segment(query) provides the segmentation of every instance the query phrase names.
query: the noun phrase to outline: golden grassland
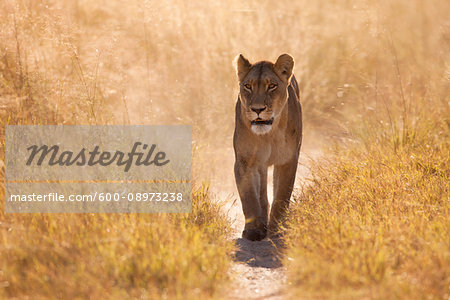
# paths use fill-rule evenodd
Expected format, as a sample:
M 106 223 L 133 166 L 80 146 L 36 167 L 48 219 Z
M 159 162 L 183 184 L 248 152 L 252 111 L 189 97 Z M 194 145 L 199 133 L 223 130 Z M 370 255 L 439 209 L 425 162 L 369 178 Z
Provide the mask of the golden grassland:
M 172 298 L 195 299 L 215 296 L 222 284 L 228 281 L 227 271 L 230 261 L 229 254 L 233 246 L 227 239 L 229 228 L 227 219 L 221 214 L 219 206 L 210 202 L 207 189 L 203 187 L 193 193 L 193 212 L 189 214 L 45 214 L 4 214 L 2 202 L 0 216 L 0 270 L 0 297 L 79 299 L 108 299 L 141 298 L 145 299 Z
M 341 116 L 349 131 L 345 138 L 334 142 L 325 153 L 326 158 L 313 164 L 311 177 L 295 200 L 287 225 L 285 262 L 288 272 L 290 296 L 294 299 L 302 298 L 335 299 L 448 299 L 450 295 L 450 221 L 449 177 L 450 173 L 449 86 L 449 24 L 438 11 L 449 13 L 448 2 L 392 1 L 370 7 L 368 14 L 373 13 L 373 21 L 368 20 L 367 26 L 373 26 L 374 35 L 367 34 L 362 44 L 356 43 L 352 54 L 344 55 L 336 68 L 337 73 L 343 68 L 357 71 L 352 79 L 341 77 L 344 83 L 336 95 L 346 107 L 350 103 L 351 109 Z M 359 62 L 360 46 L 370 48 Z
M 396 149 L 394 141 L 377 141 L 370 137 L 363 138 L 367 146 L 360 144 L 346 148 L 338 147 L 329 156 L 325 164 L 319 163 L 313 166 L 311 183 L 297 199 L 291 213 L 287 238 L 288 250 L 285 258 L 293 297 L 356 299 L 366 298 L 375 299 L 448 299 L 450 290 L 450 251 L 449 148 L 448 124 L 441 122 L 426 122 L 418 126 L 419 131 L 404 144 Z
M 6 0 L 0 2 L 0 134 L 3 140 L 5 124 L 193 124 L 195 205 L 193 215 L 5 215 L 0 206 L 0 295 L 6 297 L 111 298 L 140 297 L 144 298 L 217 296 L 217 291 L 226 284 L 231 247 L 228 238 L 228 225 L 218 206 L 211 203 L 200 182 L 218 173 L 225 180 L 233 175 L 223 171 L 230 151 L 237 86 L 232 60 L 241 52 L 253 62 L 262 59 L 273 60 L 282 53 L 290 53 L 296 60 L 295 74 L 300 84 L 304 118 L 305 144 L 334 145 L 312 170 L 312 178 L 297 197 L 288 226 L 286 264 L 289 275 L 289 290 L 293 298 L 448 298 L 450 258 L 448 182 L 450 50 L 449 2 L 443 0 L 351 1 L 343 0 L 255 1 L 166 1 L 46 0 L 40 1 Z M 2 143 L 0 162 L 2 182 L 4 175 Z
M 122 3 L 106 1 L 1 1 L 0 6 L 0 136 L 4 139 L 4 125 L 12 124 L 188 124 L 193 122 L 192 100 L 180 107 L 181 99 L 194 98 L 184 90 L 190 84 L 177 79 L 179 72 L 174 69 L 181 61 L 172 54 L 180 50 L 177 40 L 179 32 L 169 33 L 176 28 L 155 14 L 162 14 L 168 19 L 171 5 L 162 7 L 144 2 L 129 2 L 124 8 Z M 131 297 L 147 299 L 216 297 L 218 292 L 229 279 L 227 270 L 231 260 L 232 243 L 229 239 L 229 224 L 220 207 L 209 198 L 208 191 L 197 171 L 195 175 L 192 214 L 82 214 L 32 214 L 24 215 L 4 213 L 4 191 L 2 186 L 0 213 L 0 297 L 73 299 L 78 298 L 122 299 Z M 4 177 L 4 143 L 3 141 L 0 159 L 2 184 Z M 170 21 L 176 22 L 176 15 Z

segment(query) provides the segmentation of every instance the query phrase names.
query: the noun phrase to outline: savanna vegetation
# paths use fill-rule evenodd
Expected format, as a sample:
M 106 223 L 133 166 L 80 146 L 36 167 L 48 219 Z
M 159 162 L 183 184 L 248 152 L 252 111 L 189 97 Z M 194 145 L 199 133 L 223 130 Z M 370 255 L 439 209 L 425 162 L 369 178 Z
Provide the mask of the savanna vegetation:
M 345 0 L 291 1 L 195 1 L 5 0 L 0 2 L 0 135 L 3 141 L 5 124 L 193 124 L 194 207 L 191 215 L 87 215 L 4 214 L 2 202 L 0 209 L 0 296 L 26 298 L 98 298 L 221 297 L 220 291 L 228 282 L 227 272 L 230 261 L 229 225 L 219 206 L 210 200 L 203 180 L 219 175 L 221 181 L 233 180 L 231 142 L 237 86 L 232 61 L 241 52 L 253 62 L 262 59 L 272 60 L 285 51 L 296 59 L 295 74 L 300 84 L 304 118 L 304 149 L 325 145 L 325 159 L 313 163 L 310 179 L 296 197 L 287 231 L 285 260 L 289 277 L 287 291 L 293 298 L 449 298 L 450 270 L 449 161 L 449 121 L 450 45 L 449 2 L 443 0 L 349 1 Z M 0 161 L 2 183 L 4 176 L 4 146 L 3 142 Z M 221 187 L 220 180 L 210 184 Z
M 228 239 L 229 225 L 217 204 L 212 204 L 208 197 L 208 191 L 204 186 L 193 193 L 193 212 L 189 214 L 116 214 L 5 214 L 2 205 L 0 215 L 1 224 L 0 275 L 1 284 L 0 297 L 5 298 L 14 297 L 39 299 L 48 298 L 71 299 L 121 299 L 136 298 L 151 299 L 168 298 L 197 299 L 201 297 L 214 297 L 228 280 L 227 270 L 230 263 L 229 253 L 232 249 L 232 244 Z
M 449 123 L 449 58 L 450 48 L 448 15 L 450 6 L 445 1 L 375 1 L 361 7 L 360 13 L 349 14 L 334 25 L 335 17 L 357 10 L 358 4 L 332 6 L 334 14 L 323 14 L 320 22 L 323 32 L 342 30 L 350 24 L 354 26 L 340 37 L 324 37 L 320 42 L 339 52 L 329 51 L 322 64 L 334 64 L 333 76 L 338 84 L 330 84 L 328 75 L 322 74 L 327 83 L 319 86 L 317 97 L 335 100 L 334 109 L 338 111 L 338 118 L 347 130 L 345 135 L 331 143 L 325 153 L 326 158 L 313 163 L 309 179 L 296 199 L 288 222 L 286 262 L 292 298 L 373 299 L 448 299 L 450 295 L 450 212 L 449 185 L 450 166 Z

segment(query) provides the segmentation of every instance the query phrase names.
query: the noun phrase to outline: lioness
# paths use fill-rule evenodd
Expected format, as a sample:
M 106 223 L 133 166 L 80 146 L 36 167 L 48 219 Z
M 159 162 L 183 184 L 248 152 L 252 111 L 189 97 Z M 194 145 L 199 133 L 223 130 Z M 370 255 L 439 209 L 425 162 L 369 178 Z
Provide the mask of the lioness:
M 298 84 L 293 74 L 294 60 L 289 54 L 280 55 L 275 63 L 263 61 L 252 64 L 240 54 L 237 59 L 237 72 L 240 88 L 236 106 L 234 139 L 235 161 L 234 169 L 236 182 L 242 205 L 246 223 L 242 236 L 252 241 L 265 239 L 267 232 L 275 233 L 288 208 L 295 178 L 302 139 L 302 117 Z M 274 165 L 273 181 L 274 185 L 274 198 L 269 218 L 269 206 L 267 194 L 267 173 L 270 165 Z

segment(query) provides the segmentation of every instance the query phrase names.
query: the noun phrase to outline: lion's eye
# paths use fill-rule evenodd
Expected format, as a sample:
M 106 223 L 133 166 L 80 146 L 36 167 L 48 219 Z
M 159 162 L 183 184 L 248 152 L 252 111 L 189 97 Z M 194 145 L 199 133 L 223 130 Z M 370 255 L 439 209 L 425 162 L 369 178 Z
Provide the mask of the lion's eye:
M 252 88 L 250 84 L 244 84 L 244 87 L 249 90 L 253 89 Z
M 272 83 L 268 85 L 268 90 L 274 90 L 277 86 L 277 84 Z

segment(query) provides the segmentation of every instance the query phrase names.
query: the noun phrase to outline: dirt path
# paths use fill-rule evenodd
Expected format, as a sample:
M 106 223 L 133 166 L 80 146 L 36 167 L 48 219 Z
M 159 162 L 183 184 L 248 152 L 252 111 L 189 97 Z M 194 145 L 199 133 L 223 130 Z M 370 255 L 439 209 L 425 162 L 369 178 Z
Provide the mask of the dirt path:
M 283 289 L 286 282 L 285 270 L 282 265 L 278 251 L 276 242 L 266 239 L 254 242 L 241 238 L 241 233 L 244 226 L 243 221 L 233 226 L 235 231 L 233 238 L 235 240 L 237 250 L 234 256 L 234 261 L 231 271 L 232 275 L 235 279 L 233 285 L 234 288 L 229 295 L 231 299 L 283 299 Z M 238 220 L 243 220 L 243 215 Z
M 241 238 L 241 234 L 244 227 L 244 218 L 239 198 L 233 182 L 222 185 L 223 190 L 216 194 L 219 199 L 227 199 L 225 207 L 227 213 L 232 223 L 232 227 L 234 232 L 232 237 L 236 244 L 237 251 L 234 254 L 234 262 L 231 269 L 231 276 L 235 279 L 232 285 L 233 289 L 227 292 L 226 297 L 232 299 L 286 299 L 286 292 L 285 288 L 287 283 L 286 271 L 282 264 L 280 254 L 278 250 L 280 242 L 267 239 L 254 242 Z M 299 192 L 299 188 L 301 184 L 309 174 L 309 167 L 311 158 L 316 158 L 320 153 L 316 151 L 309 151 L 300 158 L 300 164 L 298 169 L 294 194 Z M 272 200 L 272 177 L 269 169 L 268 188 L 268 196 L 270 203 Z

